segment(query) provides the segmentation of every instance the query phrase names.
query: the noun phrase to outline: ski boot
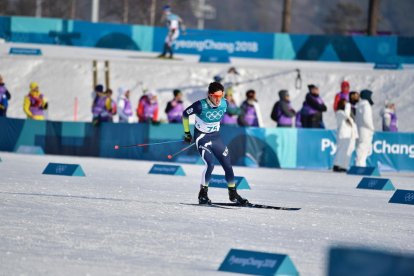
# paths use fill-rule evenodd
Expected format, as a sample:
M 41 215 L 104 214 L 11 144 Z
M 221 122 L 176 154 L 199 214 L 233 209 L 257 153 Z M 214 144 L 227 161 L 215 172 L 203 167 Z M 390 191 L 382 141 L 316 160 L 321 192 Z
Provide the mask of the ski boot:
M 242 205 L 246 205 L 250 202 L 246 199 L 241 197 L 237 192 L 236 187 L 228 187 L 229 196 L 229 200 L 235 203 Z
M 198 196 L 199 204 L 211 204 L 211 200 L 208 197 L 208 186 L 204 186 L 202 185 L 201 184 L 200 189 Z

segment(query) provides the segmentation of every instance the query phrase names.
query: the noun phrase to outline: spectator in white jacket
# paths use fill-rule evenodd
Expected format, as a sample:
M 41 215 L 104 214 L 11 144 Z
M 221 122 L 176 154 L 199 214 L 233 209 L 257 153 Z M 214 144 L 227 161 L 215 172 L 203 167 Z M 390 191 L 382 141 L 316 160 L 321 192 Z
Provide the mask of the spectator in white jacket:
M 350 161 L 352 154 L 355 149 L 356 139 L 358 138 L 358 134 L 357 127 L 351 115 L 351 104 L 347 103 L 346 99 L 341 99 L 337 104 L 337 110 L 335 114 L 337 121 L 337 148 L 336 155 L 334 161 L 333 172 L 345 172 L 348 170 Z
M 358 130 L 359 137 L 356 152 L 356 166 L 366 167 L 366 160 L 372 153 L 372 142 L 375 129 L 374 128 L 372 109 L 373 102 L 371 98 L 372 96 L 372 91 L 368 90 L 362 90 L 360 93 L 360 100 L 356 106 L 356 122 Z
M 129 97 L 130 97 L 130 90 L 120 87 L 118 90 L 119 95 L 118 96 L 118 106 L 119 122 L 129 123 L 133 123 L 134 122 L 134 118 L 133 111 Z

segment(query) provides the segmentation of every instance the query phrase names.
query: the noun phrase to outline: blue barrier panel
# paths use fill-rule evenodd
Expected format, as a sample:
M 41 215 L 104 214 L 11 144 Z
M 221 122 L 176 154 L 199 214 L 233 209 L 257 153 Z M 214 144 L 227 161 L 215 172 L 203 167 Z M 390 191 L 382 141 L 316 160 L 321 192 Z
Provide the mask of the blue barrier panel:
M 397 189 L 389 201 L 389 203 L 393 203 L 404 204 L 414 205 L 414 190 L 405 190 Z
M 360 276 L 367 275 L 386 276 L 390 275 L 397 276 L 405 276 L 414 275 L 414 255 L 399 255 L 383 251 L 361 248 L 332 248 L 329 253 L 328 276 Z
M 399 70 L 403 69 L 403 67 L 401 63 L 375 63 L 374 68 L 374 69 L 387 70 Z
M 159 174 L 172 175 L 176 175 L 185 176 L 185 174 L 181 166 L 171 165 L 158 164 L 154 164 L 150 171 L 149 170 L 149 174 Z
M 74 164 L 54 163 L 49 163 L 45 169 L 44 170 L 42 174 L 58 175 L 71 176 L 85 176 L 84 172 L 79 164 Z
M 202 63 L 230 63 L 230 59 L 228 55 L 229 54 L 223 54 L 206 52 L 204 54 L 203 52 L 200 56 L 199 62 Z
M 256 275 L 276 275 L 297 276 L 299 274 L 289 256 L 281 254 L 268 253 L 234 249 L 232 248 L 219 268 L 219 271 L 223 271 L 237 273 Z
M 392 183 L 390 179 L 382 178 L 370 178 L 364 177 L 360 182 L 357 187 L 357 188 L 361 189 L 365 189 L 384 190 L 395 190 L 395 188 Z
M 376 176 L 380 176 L 378 169 L 375 167 L 363 167 L 353 166 L 348 170 L 347 174 L 352 175 L 359 175 Z
M 16 152 L 19 153 L 25 154 L 29 154 L 44 155 L 44 151 L 42 147 L 38 146 L 20 145 L 17 150 Z
M 211 177 L 209 184 L 209 187 L 218 188 L 226 188 L 227 190 L 227 182 L 224 175 L 214 175 L 214 173 Z M 250 187 L 247 180 L 243 177 L 237 176 L 235 176 L 236 188 L 239 189 L 249 189 L 250 191 Z
M 198 155 L 178 155 L 174 160 L 174 162 L 182 163 L 193 164 L 198 164 L 196 165 L 204 164 L 204 163 L 200 156 Z
M 9 55 L 42 55 L 42 53 L 41 49 L 35 48 L 29 48 L 11 47 L 9 51 Z

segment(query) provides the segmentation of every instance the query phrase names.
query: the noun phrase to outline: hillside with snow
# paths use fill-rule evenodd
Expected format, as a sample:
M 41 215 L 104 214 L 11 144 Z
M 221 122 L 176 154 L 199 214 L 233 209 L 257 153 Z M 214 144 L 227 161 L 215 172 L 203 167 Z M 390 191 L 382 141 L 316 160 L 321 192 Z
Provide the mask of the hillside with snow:
M 105 83 L 103 61 L 110 60 L 110 84 L 116 99 L 118 88 L 122 86 L 133 90 L 131 97 L 135 108 L 143 89 L 156 89 L 159 99 L 161 119 L 166 119 L 164 111 L 166 104 L 172 97 L 172 90 L 176 88 L 181 89 L 184 93 L 186 104 L 203 97 L 209 82 L 218 74 L 223 75 L 230 66 L 235 66 L 240 74 L 235 81 L 241 83 L 235 87 L 235 97 L 238 104 L 243 101 L 245 91 L 249 89 L 256 90 L 266 128 L 276 125 L 270 118 L 271 109 L 278 98 L 278 90 L 289 89 L 291 96 L 292 104 L 295 110 L 299 110 L 307 92 L 307 84 L 316 84 L 320 86 L 321 95 L 328 107 L 328 112 L 323 115 L 327 128 L 337 128 L 332 107 L 334 96 L 339 90 L 341 81 L 345 79 L 351 83 L 351 90 L 371 89 L 374 93 L 374 114 L 376 130 L 381 130 L 380 112 L 386 101 L 396 102 L 400 130 L 406 132 L 414 132 L 414 126 L 410 118 L 414 101 L 414 67 L 406 65 L 404 70 L 373 70 L 372 64 L 285 61 L 242 59 L 231 59 L 232 64 L 198 63 L 198 56 L 179 56 L 179 60 L 159 60 L 154 58 L 158 53 L 149 53 L 69 47 L 5 43 L 0 45 L 0 71 L 12 96 L 8 113 L 8 117 L 25 118 L 22 107 L 24 97 L 28 92 L 29 83 L 35 81 L 39 83 L 40 89 L 49 101 L 48 119 L 58 121 L 73 121 L 75 100 L 77 97 L 79 104 L 78 121 L 91 121 L 92 87 L 92 60 L 98 60 L 98 82 Z M 42 49 L 43 56 L 8 56 L 9 47 L 18 47 L 34 47 Z M 296 68 L 301 69 L 302 89 L 295 89 Z

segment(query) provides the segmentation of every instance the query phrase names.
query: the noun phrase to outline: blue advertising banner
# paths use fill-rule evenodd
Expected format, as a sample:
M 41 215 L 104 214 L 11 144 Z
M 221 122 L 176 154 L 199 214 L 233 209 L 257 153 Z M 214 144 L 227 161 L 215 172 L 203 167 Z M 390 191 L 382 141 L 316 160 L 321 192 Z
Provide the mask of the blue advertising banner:
M 186 34 L 181 34 L 177 40 L 173 44 L 174 51 L 178 53 L 192 54 L 213 53 L 221 53 L 230 56 L 252 58 L 273 58 L 273 34 L 269 33 L 236 32 L 213 30 L 188 30 Z M 154 51 L 162 51 L 162 50 L 167 32 L 166 28 L 155 27 L 154 30 L 154 34 L 153 47 Z
M 128 145 L 163 142 L 182 139 L 182 127 L 178 124 L 159 124 L 161 125 L 102 123 L 98 128 L 90 123 L 76 122 L 59 122 L 12 119 L 0 117 L 0 150 L 7 151 L 17 151 L 21 146 L 42 148 L 45 154 L 52 154 L 86 156 L 95 156 L 171 162 L 166 156 L 182 149 L 186 144 L 177 142 L 166 144 L 156 150 L 150 146 L 114 150 L 114 145 Z M 221 133 L 223 141 L 228 147 L 233 165 L 258 167 L 319 169 L 331 169 L 336 150 L 335 130 L 256 128 L 247 128 L 231 126 L 223 126 Z M 388 170 L 397 171 L 414 171 L 414 133 L 390 133 L 378 132 L 374 135 L 372 154 L 368 160 L 368 166 L 384 171 Z M 180 155 L 190 162 L 201 163 L 195 146 Z
M 350 36 L 328 35 L 304 35 L 272 33 L 239 32 L 215 30 L 202 30 L 188 29 L 186 33 L 182 33 L 173 45 L 175 52 L 187 54 L 195 54 L 203 56 L 218 56 L 288 60 L 330 61 L 343 62 L 363 62 L 389 64 L 414 64 L 414 37 L 386 36 Z M 19 16 L 11 17 L 0 16 L 0 37 L 11 42 L 47 44 L 116 49 L 155 52 L 161 52 L 167 33 L 167 28 L 137 25 L 102 23 L 95 23 L 83 21 L 48 18 L 23 17 Z

